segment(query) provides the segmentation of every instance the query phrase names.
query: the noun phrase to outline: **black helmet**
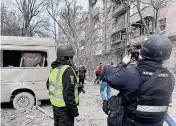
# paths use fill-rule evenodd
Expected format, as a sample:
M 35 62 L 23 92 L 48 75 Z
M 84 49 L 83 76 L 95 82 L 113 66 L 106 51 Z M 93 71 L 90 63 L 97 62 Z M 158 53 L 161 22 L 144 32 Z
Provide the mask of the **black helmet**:
M 140 55 L 145 58 L 153 60 L 158 60 L 160 61 L 169 59 L 169 58 L 171 54 L 172 48 L 172 44 L 171 40 L 166 37 L 162 35 L 154 34 L 156 35 L 151 35 L 144 39 L 143 43 L 141 45 Z
M 59 43 L 57 47 L 57 57 L 71 57 L 75 55 L 75 53 L 71 45 L 67 43 Z

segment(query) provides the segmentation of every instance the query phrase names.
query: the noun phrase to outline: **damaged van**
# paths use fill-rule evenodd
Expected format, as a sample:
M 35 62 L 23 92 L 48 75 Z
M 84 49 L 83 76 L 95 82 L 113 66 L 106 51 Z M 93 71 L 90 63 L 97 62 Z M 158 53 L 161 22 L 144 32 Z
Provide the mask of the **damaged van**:
M 22 37 L 6 36 L 1 36 L 1 44 L 0 53 L 1 57 L 0 61 L 1 73 L 1 103 L 10 102 L 12 102 L 15 109 L 29 109 L 33 107 L 37 102 L 37 101 L 50 99 L 49 98 L 49 94 L 48 92 L 46 83 L 48 78 L 48 74 L 50 69 L 50 65 L 56 58 L 56 45 L 54 40 L 47 38 Z

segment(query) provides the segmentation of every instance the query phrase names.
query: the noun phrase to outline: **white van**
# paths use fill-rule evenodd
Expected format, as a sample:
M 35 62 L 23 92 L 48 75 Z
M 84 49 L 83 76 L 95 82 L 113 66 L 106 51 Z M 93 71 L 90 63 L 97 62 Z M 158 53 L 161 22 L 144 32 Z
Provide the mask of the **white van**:
M 48 78 L 48 74 L 50 69 L 51 64 L 56 58 L 56 48 L 55 41 L 51 39 L 47 38 L 22 37 L 8 36 L 1 36 L 0 58 L 1 76 L 1 103 L 8 102 L 13 102 L 13 105 L 15 109 L 32 108 L 39 100 L 45 100 L 49 99 L 49 95 L 46 84 Z

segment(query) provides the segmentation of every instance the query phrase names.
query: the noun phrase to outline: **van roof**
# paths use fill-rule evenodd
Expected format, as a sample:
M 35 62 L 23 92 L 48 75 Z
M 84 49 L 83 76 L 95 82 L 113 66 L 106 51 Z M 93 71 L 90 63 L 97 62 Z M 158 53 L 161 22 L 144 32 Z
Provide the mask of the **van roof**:
M 1 36 L 1 45 L 21 45 L 36 46 L 55 46 L 56 44 L 54 40 L 50 38 L 46 38 L 32 37 L 27 37 L 11 36 Z

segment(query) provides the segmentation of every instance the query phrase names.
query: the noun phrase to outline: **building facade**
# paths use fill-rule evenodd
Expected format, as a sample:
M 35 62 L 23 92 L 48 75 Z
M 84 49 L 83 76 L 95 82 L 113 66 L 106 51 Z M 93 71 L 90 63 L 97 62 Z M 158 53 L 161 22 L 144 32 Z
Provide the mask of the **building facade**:
M 166 5 L 168 6 L 166 6 L 160 10 L 160 14 L 158 20 L 160 32 L 160 34 L 162 34 L 170 38 L 172 42 L 173 46 L 172 47 L 172 52 L 171 56 L 169 60 L 165 61 L 165 66 L 169 68 L 172 72 L 176 74 L 176 23 L 175 25 L 176 21 L 176 14 L 175 10 L 176 4 L 176 0 L 172 0 Z
M 171 39 L 173 46 L 173 50 L 171 56 L 169 60 L 165 61 L 165 66 L 169 68 L 171 71 L 175 72 L 176 70 L 176 24 L 175 26 L 176 18 L 175 8 L 176 4 L 176 0 L 170 0 L 172 1 L 168 1 L 166 5 L 159 10 L 158 19 L 157 21 L 158 25 L 157 29 L 159 34 L 166 36 Z M 147 37 L 147 34 L 144 27 L 143 26 L 142 22 L 136 7 L 132 4 L 130 6 L 130 36 L 129 34 L 130 39 L 130 43 L 133 45 L 141 43 L 142 40 L 146 37 Z M 152 7 L 148 4 L 141 3 L 140 9 L 141 11 L 141 13 L 149 29 L 152 34 L 152 27 L 154 27 L 152 24 L 152 22 L 154 18 L 154 14 L 153 7 Z M 144 1 L 146 2 L 146 3 L 150 1 L 148 0 Z
M 127 16 L 129 8 L 128 4 L 128 0 L 121 0 L 113 2 L 114 1 L 108 0 L 104 1 L 104 2 L 101 0 L 97 0 L 97 2 L 93 9 L 94 10 L 96 9 L 94 8 L 100 8 L 99 11 L 99 23 L 101 28 L 101 33 L 99 37 L 100 37 L 101 42 L 97 42 L 97 50 L 95 50 L 99 53 L 95 53 L 94 59 L 94 63 L 97 65 L 100 62 L 104 63 L 102 64 L 107 64 L 111 62 L 116 63 L 120 62 L 120 61 L 122 58 L 125 51 L 125 47 L 127 46 L 128 42 L 127 43 L 128 38 L 127 34 L 128 24 L 128 18 Z M 97 13 L 97 11 L 93 11 L 92 10 L 92 15 L 96 15 Z
M 140 44 L 143 39 L 148 36 L 143 23 L 136 7 L 136 4 L 130 3 L 130 0 L 105 0 L 104 2 L 101 0 L 97 0 L 96 4 L 91 9 L 93 24 L 92 22 L 93 28 L 93 35 L 91 36 L 92 40 L 92 49 L 93 47 L 92 54 L 93 52 L 91 63 L 91 68 L 96 68 L 96 65 L 100 63 L 106 64 L 112 62 L 116 64 L 121 61 L 123 57 L 129 46 L 134 46 L 132 45 Z M 176 2 L 171 1 L 167 3 L 167 5 L 159 10 L 158 21 L 157 20 L 159 34 L 163 34 L 171 39 L 173 43 L 173 51 L 170 59 L 165 62 L 167 67 L 169 66 L 171 69 L 175 70 L 176 68 L 176 24 L 175 26 L 176 19 L 176 15 L 175 10 Z M 154 33 L 153 28 L 154 12 L 152 7 L 148 4 L 144 4 L 151 0 L 143 0 L 145 1 L 140 3 L 140 11 L 143 18 L 149 30 L 149 33 Z M 88 25 L 83 24 L 88 27 L 84 29 L 89 29 L 91 22 L 87 21 Z M 90 9 L 86 20 L 90 20 Z M 85 31 L 86 35 L 88 31 Z

